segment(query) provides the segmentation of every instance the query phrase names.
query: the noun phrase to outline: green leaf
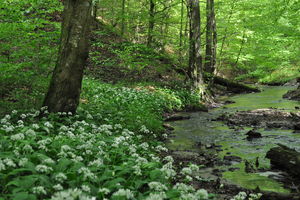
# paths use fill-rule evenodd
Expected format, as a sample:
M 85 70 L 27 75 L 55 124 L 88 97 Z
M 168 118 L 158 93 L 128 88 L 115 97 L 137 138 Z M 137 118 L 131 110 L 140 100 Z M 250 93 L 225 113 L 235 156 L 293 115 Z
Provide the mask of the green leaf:
M 152 170 L 150 173 L 150 177 L 152 181 L 153 180 L 161 179 L 162 176 L 162 172 L 158 169 L 154 169 L 156 170 Z
M 18 200 L 36 200 L 36 196 L 32 194 L 28 194 L 28 192 L 18 192 L 20 193 L 13 194 L 13 198 L 11 199 Z
M 59 171 L 62 172 L 66 170 L 69 166 L 70 165 L 71 165 L 73 161 L 70 160 L 66 158 L 61 158 L 63 159 L 60 159 L 58 163 L 55 167 L 55 171 Z

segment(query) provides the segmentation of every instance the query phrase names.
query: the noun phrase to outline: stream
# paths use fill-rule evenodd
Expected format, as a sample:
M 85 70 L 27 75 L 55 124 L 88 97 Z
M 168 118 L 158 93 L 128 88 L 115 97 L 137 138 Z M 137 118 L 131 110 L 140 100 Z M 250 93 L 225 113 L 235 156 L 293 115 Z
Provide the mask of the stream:
M 285 188 L 283 182 L 277 181 L 286 175 L 282 172 L 269 170 L 270 166 L 269 160 L 265 158 L 266 153 L 270 148 L 275 147 L 278 142 L 300 151 L 300 133 L 293 133 L 293 130 L 273 129 L 257 129 L 258 132 L 262 134 L 263 138 L 258 138 L 250 141 L 246 139 L 246 133 L 254 127 L 248 127 L 236 128 L 228 127 L 224 122 L 214 120 L 223 113 L 232 113 L 237 111 L 241 111 L 268 108 L 272 108 L 292 112 L 297 111 L 294 107 L 300 107 L 300 102 L 283 99 L 282 97 L 287 91 L 296 88 L 289 86 L 261 86 L 262 92 L 246 94 L 236 95 L 229 97 L 223 97 L 222 100 L 229 100 L 235 102 L 218 108 L 212 109 L 207 112 L 181 113 L 181 114 L 190 116 L 189 120 L 175 121 L 170 123 L 175 129 L 173 132 L 174 136 L 168 145 L 171 150 L 178 151 L 199 151 L 200 145 L 209 150 L 213 146 L 220 148 L 215 152 L 220 160 L 225 157 L 234 158 L 239 158 L 229 160 L 230 163 L 210 167 L 202 168 L 200 176 L 205 179 L 210 180 L 218 178 L 212 173 L 217 169 L 222 172 L 222 181 L 248 189 L 255 189 L 258 187 L 264 191 L 284 193 L 290 193 L 289 189 Z M 253 173 L 245 173 L 245 160 L 253 164 L 259 162 L 259 166 L 257 171 Z

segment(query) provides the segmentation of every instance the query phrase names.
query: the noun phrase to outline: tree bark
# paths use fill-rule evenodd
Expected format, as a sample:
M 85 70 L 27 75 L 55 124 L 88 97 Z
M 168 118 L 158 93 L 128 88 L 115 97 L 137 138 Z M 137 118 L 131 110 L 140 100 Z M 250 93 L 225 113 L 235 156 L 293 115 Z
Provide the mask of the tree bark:
M 194 89 L 199 90 L 200 86 L 204 84 L 203 77 L 201 49 L 201 40 L 200 13 L 199 0 L 189 0 L 188 4 L 189 10 L 189 17 L 190 27 L 189 31 L 190 35 L 189 41 L 190 45 L 189 52 L 189 74 L 192 80 Z
M 149 15 L 148 28 L 148 32 L 147 45 L 150 46 L 152 45 L 153 39 L 153 34 L 155 23 L 155 4 L 154 0 L 149 0 Z
M 121 23 L 121 35 L 123 36 L 125 32 L 125 2 L 126 4 L 125 0 L 122 0 L 122 8 L 121 13 L 122 11 L 121 16 L 122 16 Z
M 212 10 L 211 5 L 212 1 L 211 0 L 207 0 L 206 5 L 206 17 L 207 21 L 206 30 L 206 50 L 205 61 L 204 68 L 205 66 L 205 71 L 211 73 L 212 71 L 212 39 L 213 41 L 212 34 Z
M 214 2 L 214 1 L 215 0 L 207 0 L 206 11 L 207 20 L 206 35 L 206 47 L 205 66 L 205 71 L 209 73 L 213 73 L 215 69 L 216 62 L 216 58 L 217 38 L 216 23 L 215 19 Z
M 182 63 L 182 59 L 184 58 L 182 58 L 183 42 L 183 26 L 184 10 L 184 0 L 181 0 L 181 11 L 180 24 L 179 39 L 179 61 L 181 65 Z
M 48 91 L 45 98 L 43 105 L 48 107 L 49 112 L 75 112 L 79 103 L 84 67 L 88 56 L 89 45 L 90 23 L 92 18 L 91 16 L 92 0 L 64 0 L 64 6 L 61 39 L 61 43 L 59 51 L 58 60 L 55 67 Z

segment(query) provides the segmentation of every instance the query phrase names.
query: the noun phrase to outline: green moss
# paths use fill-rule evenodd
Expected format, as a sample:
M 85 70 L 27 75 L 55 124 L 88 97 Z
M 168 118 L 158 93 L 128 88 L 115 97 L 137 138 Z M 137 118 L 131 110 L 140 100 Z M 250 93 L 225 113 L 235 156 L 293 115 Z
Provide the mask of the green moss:
M 229 180 L 245 188 L 251 189 L 255 189 L 258 187 L 263 191 L 267 191 L 283 193 L 289 193 L 289 190 L 283 188 L 283 185 L 271 179 L 261 175 L 253 173 L 247 173 L 240 171 L 236 171 L 234 172 L 225 172 L 223 175 L 224 178 Z

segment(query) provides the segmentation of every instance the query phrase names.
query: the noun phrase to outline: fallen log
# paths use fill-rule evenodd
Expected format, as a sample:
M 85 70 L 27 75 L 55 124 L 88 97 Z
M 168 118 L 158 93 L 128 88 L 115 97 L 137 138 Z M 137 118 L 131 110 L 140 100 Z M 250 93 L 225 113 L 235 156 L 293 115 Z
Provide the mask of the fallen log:
M 299 179 L 300 179 L 300 153 L 295 150 L 281 144 L 277 144 L 280 146 L 272 148 L 267 152 L 266 157 L 266 158 L 270 159 L 271 165 L 272 168 L 277 169 L 283 170 L 292 175 L 293 175 Z
M 222 77 L 215 76 L 214 78 L 213 76 L 213 84 L 216 84 L 221 85 L 226 87 L 228 91 L 230 91 L 234 93 L 241 93 L 256 92 L 260 92 L 260 90 L 258 88 L 250 86 L 230 80 L 222 78 Z

